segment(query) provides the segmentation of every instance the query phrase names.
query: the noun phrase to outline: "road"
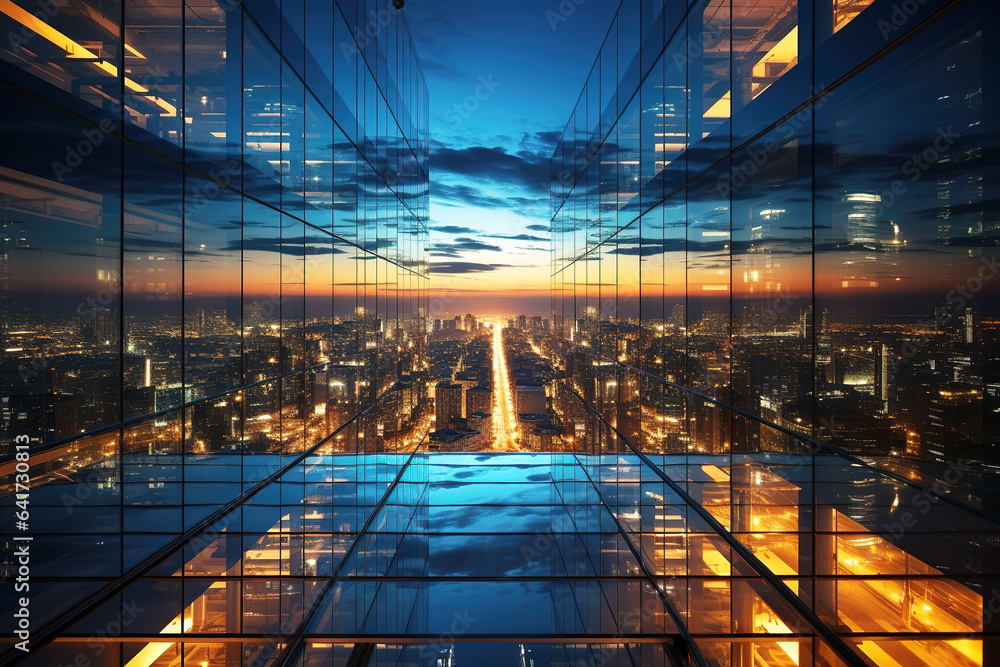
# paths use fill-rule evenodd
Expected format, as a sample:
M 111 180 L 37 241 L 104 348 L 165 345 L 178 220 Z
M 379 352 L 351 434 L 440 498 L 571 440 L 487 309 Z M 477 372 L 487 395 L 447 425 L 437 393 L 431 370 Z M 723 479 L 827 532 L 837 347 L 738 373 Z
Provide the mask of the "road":
M 493 324 L 493 385 L 494 389 L 493 402 L 493 421 L 494 449 L 516 451 L 520 449 L 518 444 L 519 434 L 518 422 L 513 400 L 507 364 L 502 341 L 502 327 L 498 321 Z

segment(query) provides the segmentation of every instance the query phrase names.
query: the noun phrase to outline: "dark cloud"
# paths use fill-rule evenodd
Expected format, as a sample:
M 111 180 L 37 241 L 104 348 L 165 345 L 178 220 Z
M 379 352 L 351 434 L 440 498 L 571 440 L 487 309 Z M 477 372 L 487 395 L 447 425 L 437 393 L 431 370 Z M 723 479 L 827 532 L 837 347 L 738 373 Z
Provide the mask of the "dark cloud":
M 283 239 L 277 238 L 262 237 L 260 238 L 236 239 L 231 241 L 222 250 L 230 252 L 271 252 L 295 256 L 338 254 L 343 253 L 341 249 L 333 247 L 332 241 L 329 245 L 317 245 L 312 238 L 298 237 L 292 237 Z
M 487 238 L 494 238 L 511 240 L 541 242 L 546 244 L 550 239 L 527 234 L 508 235 L 498 234 L 484 234 L 483 236 Z
M 458 262 L 448 262 L 430 263 L 429 268 L 429 273 L 436 274 L 467 274 L 491 272 L 503 268 L 518 268 L 514 265 L 504 264 L 486 264 L 460 261 Z
M 452 245 L 454 247 L 469 250 L 484 250 L 501 252 L 502 248 L 496 245 L 485 243 L 469 237 L 457 237 Z
M 550 174 L 550 161 L 551 153 L 527 149 L 512 153 L 501 147 L 470 146 L 456 149 L 439 143 L 432 148 L 431 159 L 435 169 L 454 174 L 471 178 L 494 181 L 505 185 L 516 184 L 540 194 L 548 193 L 548 182 Z
M 530 231 L 542 232 L 547 233 L 551 231 L 550 227 L 548 225 L 536 224 L 528 225 L 527 224 L 526 229 Z
M 553 150 L 558 141 L 561 139 L 562 133 L 559 131 L 553 130 L 551 131 L 546 131 L 536 132 L 535 135 L 541 142 L 552 146 Z
M 481 273 L 494 271 L 497 267 L 493 265 L 469 262 L 441 262 L 435 263 L 430 263 L 428 272 L 432 274 L 462 274 Z
M 461 226 L 453 225 L 442 225 L 440 226 L 432 226 L 428 228 L 432 231 L 448 234 L 478 234 L 479 230 Z
M 502 252 L 502 248 L 496 245 L 482 242 L 472 238 L 466 237 L 458 237 L 452 242 L 446 242 L 435 244 L 430 250 L 443 256 L 457 257 L 459 252 L 478 252 L 483 251 Z
M 478 188 L 464 184 L 455 184 L 433 183 L 431 189 L 434 200 L 449 205 L 468 206 L 493 209 L 510 207 L 505 199 L 485 194 Z

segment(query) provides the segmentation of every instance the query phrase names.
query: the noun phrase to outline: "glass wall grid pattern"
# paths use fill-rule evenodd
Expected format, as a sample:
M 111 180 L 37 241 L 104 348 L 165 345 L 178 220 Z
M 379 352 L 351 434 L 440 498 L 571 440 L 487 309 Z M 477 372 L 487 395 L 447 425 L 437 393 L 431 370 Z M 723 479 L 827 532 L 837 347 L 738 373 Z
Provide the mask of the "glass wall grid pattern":
M 362 471 L 358 504 L 371 509 L 396 472 L 363 455 L 413 451 L 428 428 L 424 344 L 427 285 L 428 149 L 427 88 L 404 16 L 387 3 L 196 0 L 88 0 L 70 5 L 12 0 L 0 6 L 0 80 L 5 147 L 0 153 L 0 368 L 3 374 L 0 515 L 11 527 L 18 511 L 16 482 L 31 483 L 32 627 L 38 629 L 153 556 L 178 536 L 197 529 L 245 494 L 284 491 L 253 523 L 265 534 L 281 521 L 303 526 L 303 504 L 324 502 L 306 491 L 318 473 L 303 456 L 350 457 Z M 14 444 L 29 444 L 30 470 L 19 478 Z M 14 608 L 13 588 L 4 586 L 0 607 Z M 11 572 L 13 544 L 7 535 L 3 569 Z M 359 518 L 340 518 L 336 524 L 357 531 Z M 298 474 L 298 485 L 263 484 L 276 475 L 285 483 Z M 311 530 L 334 532 L 328 515 Z M 9 614 L 0 633 L 14 635 Z
M 677 3 L 624 1 L 616 16 L 554 154 L 551 171 L 553 340 L 546 342 L 560 376 L 555 401 L 569 448 L 595 456 L 645 454 L 719 524 L 707 537 L 734 536 L 822 620 L 874 664 L 993 664 L 997 627 L 989 605 L 996 587 L 997 518 L 996 311 L 997 161 L 992 160 L 998 86 L 984 40 L 1000 26 L 995 8 L 983 2 L 927 1 L 906 6 L 891 2 L 704 0 Z M 646 558 L 657 573 L 690 572 L 693 544 L 652 521 Z M 722 638 L 702 638 L 700 648 L 723 664 L 779 660 Z M 712 631 L 737 632 L 737 606 L 750 604 L 734 585 L 721 587 L 734 616 Z M 657 502 L 647 511 L 643 493 L 617 516 L 663 514 Z M 613 468 L 602 468 L 620 494 L 630 486 Z M 692 609 L 707 609 L 705 591 L 688 592 Z M 709 618 L 685 614 L 695 638 Z M 687 560 L 679 571 L 666 564 L 672 547 Z M 767 619 L 754 633 L 770 632 Z

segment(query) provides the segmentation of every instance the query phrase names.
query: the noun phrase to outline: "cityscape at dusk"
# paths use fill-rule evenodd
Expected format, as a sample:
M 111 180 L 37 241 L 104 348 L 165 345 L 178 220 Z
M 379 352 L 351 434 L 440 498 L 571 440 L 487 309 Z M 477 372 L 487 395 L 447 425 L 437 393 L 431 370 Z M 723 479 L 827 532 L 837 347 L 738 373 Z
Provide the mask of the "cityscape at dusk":
M 0 0 L 0 332 L 0 664 L 36 667 L 467 667 L 1000 667 L 1000 154 L 1000 74 L 989 55 L 1000 8 L 984 0 L 518 0 L 503 3 L 406 0 Z

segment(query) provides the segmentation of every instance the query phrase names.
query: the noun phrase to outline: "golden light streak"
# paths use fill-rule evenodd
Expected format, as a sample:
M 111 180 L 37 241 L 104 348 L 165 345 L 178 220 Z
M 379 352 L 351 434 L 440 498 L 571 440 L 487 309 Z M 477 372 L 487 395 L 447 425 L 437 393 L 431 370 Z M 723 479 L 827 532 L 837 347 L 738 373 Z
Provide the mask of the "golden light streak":
M 496 320 L 493 324 L 494 335 L 493 344 L 494 404 L 493 408 L 494 416 L 494 447 L 504 446 L 514 450 L 519 449 L 518 444 L 519 435 L 517 417 L 512 398 L 509 376 L 502 341 L 502 325 Z
M 82 59 L 87 60 L 113 77 L 119 76 L 117 67 L 103 60 L 97 55 L 54 28 L 47 23 L 18 6 L 10 0 L 0 0 L 0 11 L 65 51 L 69 59 Z M 149 90 L 125 76 L 125 86 L 135 92 L 145 93 Z

